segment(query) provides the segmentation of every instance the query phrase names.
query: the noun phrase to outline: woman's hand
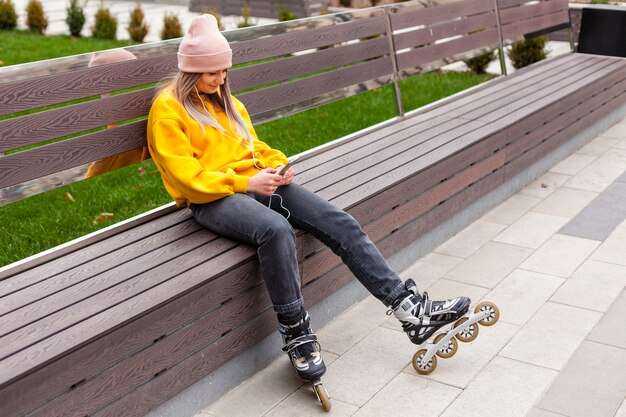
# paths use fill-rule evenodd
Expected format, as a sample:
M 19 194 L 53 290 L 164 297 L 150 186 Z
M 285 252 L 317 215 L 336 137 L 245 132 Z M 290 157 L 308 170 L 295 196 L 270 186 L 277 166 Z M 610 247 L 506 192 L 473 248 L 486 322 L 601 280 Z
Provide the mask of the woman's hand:
M 279 185 L 283 185 L 285 177 L 278 174 L 278 170 L 273 168 L 267 168 L 260 171 L 255 175 L 249 178 L 247 191 L 262 195 L 270 195 L 274 193 Z
M 292 166 L 282 175 L 282 181 L 280 185 L 287 185 L 291 183 L 295 175 L 295 172 Z M 282 166 L 278 166 L 280 167 L 277 167 L 277 171 L 281 171 Z

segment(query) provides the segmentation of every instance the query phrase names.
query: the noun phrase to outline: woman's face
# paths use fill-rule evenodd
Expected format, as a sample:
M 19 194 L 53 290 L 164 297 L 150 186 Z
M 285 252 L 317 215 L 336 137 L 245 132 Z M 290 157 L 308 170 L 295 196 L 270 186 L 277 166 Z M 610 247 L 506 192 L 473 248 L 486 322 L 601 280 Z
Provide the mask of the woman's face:
M 226 69 L 210 72 L 203 73 L 199 80 L 197 81 L 196 86 L 202 93 L 212 94 L 217 92 L 220 86 L 224 84 L 227 73 Z

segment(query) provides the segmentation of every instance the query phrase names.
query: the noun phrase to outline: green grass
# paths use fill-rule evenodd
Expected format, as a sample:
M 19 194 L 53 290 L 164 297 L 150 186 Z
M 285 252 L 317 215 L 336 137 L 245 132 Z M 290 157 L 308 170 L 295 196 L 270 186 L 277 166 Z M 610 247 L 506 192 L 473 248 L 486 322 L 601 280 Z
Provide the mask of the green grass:
M 171 198 L 164 190 L 160 176 L 151 160 L 66 186 L 0 207 L 0 267 L 53 247 L 170 202 Z M 385 87 L 264 124 L 256 127 L 259 137 L 275 148 L 280 149 L 289 156 L 333 140 L 396 116 L 396 102 L 392 86 Z M 412 110 L 487 80 L 490 76 L 451 72 L 423 74 L 401 82 L 405 111 Z M 90 39 L 79 39 L 73 45 L 86 41 L 87 45 L 61 52 L 61 46 L 42 46 L 38 59 L 79 53 L 125 45 L 125 43 L 112 43 Z M 11 39 L 10 32 L 0 32 L 0 45 L 6 50 L 0 51 L 0 59 L 6 62 L 7 39 Z M 31 40 L 44 41 L 48 38 L 28 33 L 22 36 Z M 101 213 L 113 213 L 113 219 L 96 220 Z M 72 42 L 70 37 L 60 36 L 57 43 Z M 24 49 L 12 41 L 10 48 Z M 73 202 L 65 198 L 66 193 L 72 194 Z
M 5 66 L 37 61 L 47 59 L 79 54 L 132 45 L 135 42 L 127 41 L 116 41 L 91 38 L 87 37 L 75 38 L 68 35 L 58 35 L 42 36 L 30 31 L 14 31 L 0 30 L 0 60 Z

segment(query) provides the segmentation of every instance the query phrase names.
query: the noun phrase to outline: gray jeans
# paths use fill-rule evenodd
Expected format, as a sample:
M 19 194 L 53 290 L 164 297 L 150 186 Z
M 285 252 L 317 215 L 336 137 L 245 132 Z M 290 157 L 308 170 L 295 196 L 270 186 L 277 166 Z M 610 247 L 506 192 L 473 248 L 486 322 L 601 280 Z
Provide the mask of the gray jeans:
M 383 257 L 352 216 L 299 185 L 294 183 L 279 188 L 272 197 L 253 194 L 237 193 L 210 203 L 189 205 L 193 216 L 200 225 L 220 235 L 256 246 L 262 274 L 276 313 L 288 313 L 300 310 L 303 304 L 299 271 L 297 259 L 294 228 L 300 229 L 310 233 L 338 255 L 370 293 L 389 306 L 405 288 L 398 275 L 390 269 Z

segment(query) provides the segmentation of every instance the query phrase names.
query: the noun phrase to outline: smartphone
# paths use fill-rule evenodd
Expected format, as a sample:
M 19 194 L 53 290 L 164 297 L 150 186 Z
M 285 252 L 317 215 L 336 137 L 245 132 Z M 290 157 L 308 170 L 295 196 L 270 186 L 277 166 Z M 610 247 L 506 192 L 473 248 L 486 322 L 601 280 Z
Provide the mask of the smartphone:
M 280 175 L 284 175 L 291 166 L 296 162 L 298 158 L 296 157 L 292 157 L 285 166 L 284 165 L 278 173 Z

